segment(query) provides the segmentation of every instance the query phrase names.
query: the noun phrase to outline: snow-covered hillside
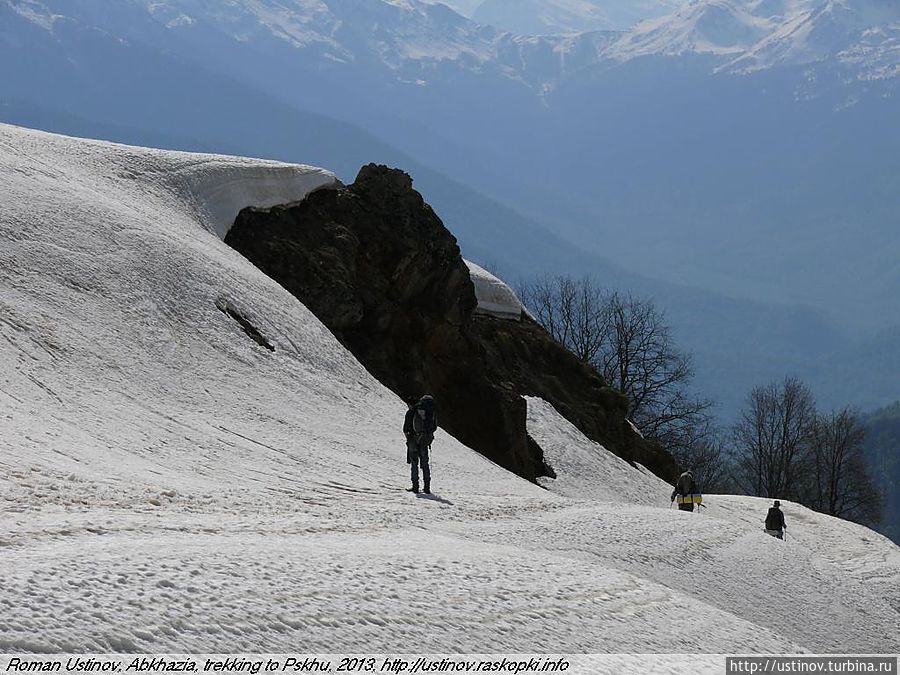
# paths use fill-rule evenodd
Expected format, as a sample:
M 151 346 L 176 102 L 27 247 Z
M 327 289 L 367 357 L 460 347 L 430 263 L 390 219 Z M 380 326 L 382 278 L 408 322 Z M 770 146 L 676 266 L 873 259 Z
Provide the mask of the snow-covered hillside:
M 707 496 L 708 509 L 693 515 L 670 510 L 667 485 L 587 441 L 543 401 L 529 400 L 529 428 L 559 477 L 538 486 L 526 483 L 439 432 L 433 448 L 434 496 L 409 494 L 401 433 L 404 405 L 369 375 L 305 307 L 220 240 L 239 207 L 297 200 L 334 179 L 326 170 L 254 160 L 158 151 L 65 138 L 3 125 L 0 129 L 0 390 L 4 420 L 0 436 L 0 607 L 0 651 L 278 652 L 381 651 L 464 652 L 778 652 L 785 651 L 896 652 L 900 647 L 900 549 L 866 529 L 786 504 L 789 538 L 781 543 L 762 533 L 763 500 Z

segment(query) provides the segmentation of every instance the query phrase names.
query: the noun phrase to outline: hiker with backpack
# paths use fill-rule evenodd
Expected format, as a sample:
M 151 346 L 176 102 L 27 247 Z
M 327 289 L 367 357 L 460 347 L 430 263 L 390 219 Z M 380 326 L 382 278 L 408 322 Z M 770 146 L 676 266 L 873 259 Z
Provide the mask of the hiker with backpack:
M 671 501 L 674 502 L 676 497 L 680 497 L 678 505 L 679 510 L 693 512 L 694 508 L 693 495 L 698 494 L 692 472 L 689 470 L 682 473 L 676 481 L 673 492 L 671 496 Z M 684 498 L 689 497 L 689 499 Z
M 433 396 L 426 395 L 417 400 L 413 398 L 409 400 L 409 408 L 405 416 L 403 430 L 407 444 L 407 462 L 410 466 L 412 487 L 407 490 L 419 494 L 419 465 L 421 464 L 425 494 L 431 494 L 430 487 L 431 477 L 429 459 L 429 450 L 437 427 Z
M 783 513 L 780 509 L 780 502 L 776 499 L 773 506 L 769 508 L 765 523 L 765 529 L 766 533 L 779 539 L 783 540 L 786 527 Z

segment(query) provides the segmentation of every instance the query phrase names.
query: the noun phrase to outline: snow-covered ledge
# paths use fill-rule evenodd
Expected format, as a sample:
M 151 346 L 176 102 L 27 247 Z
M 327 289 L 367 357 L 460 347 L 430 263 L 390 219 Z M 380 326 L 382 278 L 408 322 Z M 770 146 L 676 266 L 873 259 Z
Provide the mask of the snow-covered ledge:
M 268 208 L 281 204 L 289 204 L 298 202 L 317 189 L 341 186 L 340 182 L 332 172 L 313 166 L 288 164 L 272 161 L 223 156 L 203 156 L 184 171 L 183 182 L 199 209 L 203 220 L 220 238 L 224 239 L 238 214 L 244 207 Z
M 465 261 L 475 288 L 477 303 L 476 313 L 487 315 L 503 319 L 520 321 L 525 310 L 523 305 L 514 292 L 508 285 L 476 264 L 469 261 Z

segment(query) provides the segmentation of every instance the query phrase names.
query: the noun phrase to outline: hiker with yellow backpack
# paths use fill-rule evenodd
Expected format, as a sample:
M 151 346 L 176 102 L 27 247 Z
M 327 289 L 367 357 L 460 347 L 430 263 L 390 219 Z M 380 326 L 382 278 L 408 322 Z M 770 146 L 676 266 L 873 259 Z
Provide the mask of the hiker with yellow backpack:
M 675 502 L 677 497 L 679 510 L 692 512 L 695 504 L 702 505 L 702 497 L 695 483 L 692 472 L 689 470 L 682 473 L 677 480 L 670 501 Z

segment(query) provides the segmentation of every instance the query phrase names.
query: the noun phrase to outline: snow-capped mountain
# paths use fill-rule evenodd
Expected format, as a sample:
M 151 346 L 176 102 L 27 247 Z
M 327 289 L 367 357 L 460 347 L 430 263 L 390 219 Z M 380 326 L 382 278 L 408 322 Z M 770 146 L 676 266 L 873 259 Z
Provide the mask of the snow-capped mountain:
M 559 33 L 575 33 L 593 30 L 609 30 L 617 27 L 609 24 L 598 6 L 587 0 L 485 0 L 472 15 L 473 20 L 524 35 L 541 35 Z
M 458 13 L 471 19 L 473 13 L 484 0 L 426 0 L 434 4 L 443 4 L 451 8 Z
M 854 69 L 858 79 L 896 76 L 898 33 L 900 29 L 900 4 L 885 0 L 701 0 L 662 18 L 642 23 L 610 49 L 608 54 L 622 60 L 655 54 L 678 56 L 686 54 L 711 54 L 726 60 L 721 69 L 735 73 L 750 72 L 782 66 L 802 65 L 831 59 Z
M 122 0 L 110 6 L 90 0 L 0 0 L 0 7 L 48 33 L 74 29 L 99 30 L 116 39 L 173 50 L 200 63 L 247 78 L 266 78 L 271 67 L 261 68 L 259 59 L 279 60 L 269 78 L 320 75 L 346 81 L 346 86 L 370 89 L 374 83 L 418 87 L 439 84 L 446 70 L 525 83 L 538 90 L 547 82 L 558 78 L 569 68 L 595 62 L 611 38 L 605 35 L 522 37 L 466 19 L 444 5 L 412 0 L 262 0 L 224 3 L 183 0 Z M 5 31 L 14 42 L 15 23 L 9 24 Z M 244 52 L 244 59 L 236 58 L 233 52 Z
M 892 78 L 900 74 L 900 50 L 900 4 L 886 0 L 831 0 L 823 4 L 807 0 L 788 5 L 785 12 L 775 20 L 775 27 L 766 37 L 748 49 L 746 54 L 729 64 L 728 69 L 735 72 L 746 72 L 783 65 L 800 65 L 834 58 L 845 67 L 862 79 Z M 758 5 L 755 10 L 760 13 Z
M 669 13 L 690 0 L 424 0 L 436 4 L 445 4 L 460 14 L 481 23 L 492 25 L 503 30 L 525 35 L 543 35 L 557 33 L 585 32 L 596 30 L 628 30 L 641 21 Z
M 469 16 L 476 21 L 524 35 L 542 35 L 560 33 L 575 33 L 600 30 L 628 30 L 642 21 L 667 14 L 684 4 L 688 0 L 483 0 Z
M 181 49 L 206 63 L 213 58 L 206 51 L 224 39 L 270 54 L 294 55 L 307 71 L 332 72 L 348 68 L 379 69 L 408 84 L 428 85 L 447 68 L 482 76 L 496 76 L 526 82 L 540 93 L 590 66 L 609 60 L 621 61 L 652 55 L 675 57 L 690 54 L 709 54 L 720 58 L 719 68 L 736 73 L 833 59 L 862 79 L 893 77 L 897 72 L 900 6 L 891 0 L 709 0 L 636 7 L 634 11 L 645 16 L 671 12 L 642 22 L 616 39 L 613 35 L 520 37 L 469 20 L 445 6 L 416 0 L 262 0 L 225 3 L 182 0 L 124 0 L 109 7 L 90 0 L 3 0 L 9 10 L 49 32 L 68 24 L 101 29 L 116 37 Z M 540 31 L 523 24 L 517 33 L 586 33 L 579 21 L 565 22 L 567 14 L 598 14 L 593 30 L 622 23 L 598 17 L 610 15 L 614 8 L 582 0 L 543 0 L 540 11 L 559 18 L 559 24 Z M 489 24 L 478 13 L 492 11 L 490 1 L 475 11 L 474 18 Z
M 668 484 L 589 441 L 543 400 L 527 399 L 527 430 L 558 474 L 539 487 L 501 469 L 440 430 L 432 447 L 433 496 L 406 494 L 408 470 L 400 427 L 406 406 L 353 358 L 305 306 L 221 240 L 241 207 L 295 201 L 335 180 L 325 169 L 269 161 L 164 151 L 85 141 L 0 124 L 0 390 L 5 418 L 0 433 L 0 540 L 4 564 L 0 650 L 6 652 L 285 653 L 384 652 L 455 653 L 897 653 L 900 549 L 872 531 L 785 502 L 788 538 L 780 542 L 762 532 L 767 500 L 708 495 L 702 513 L 672 510 Z M 721 672 L 720 657 L 700 671 Z
M 486 40 L 481 28 L 441 5 L 395 0 L 327 0 L 255 0 L 251 2 L 197 2 L 192 0 L 126 0 L 108 5 L 87 0 L 5 0 L 12 10 L 49 31 L 66 22 L 102 29 L 115 36 L 144 42 L 166 40 L 172 45 L 183 39 L 211 39 L 217 36 L 266 50 L 278 45 L 316 55 L 322 61 L 311 65 L 315 68 L 325 68 L 329 63 L 363 65 L 372 59 L 394 69 L 405 60 L 419 61 L 457 59 L 486 60 L 489 56 L 490 34 Z
M 709 53 L 720 56 L 725 56 L 743 53 L 771 33 L 775 26 L 774 19 L 756 16 L 740 3 L 727 0 L 711 0 L 690 4 L 672 14 L 653 20 L 645 22 L 626 35 L 609 51 L 622 60 L 651 55 L 679 56 L 688 53 Z

